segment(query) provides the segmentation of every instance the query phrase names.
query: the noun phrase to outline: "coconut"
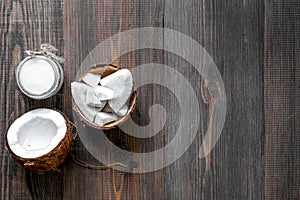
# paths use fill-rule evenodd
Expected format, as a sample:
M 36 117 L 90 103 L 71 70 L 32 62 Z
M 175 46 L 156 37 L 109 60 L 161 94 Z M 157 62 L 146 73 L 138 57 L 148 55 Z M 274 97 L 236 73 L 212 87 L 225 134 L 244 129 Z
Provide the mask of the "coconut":
M 126 103 L 132 92 L 133 82 L 131 72 L 127 69 L 122 69 L 108 76 L 101 79 L 100 82 L 101 85 L 108 88 L 113 91 L 114 91 L 114 94 L 115 98 L 111 99 L 108 103 L 109 105 L 115 113 L 118 113 L 120 110 Z
M 15 160 L 24 167 L 30 170 L 42 173 L 54 170 L 59 170 L 60 165 L 63 163 L 70 151 L 73 138 L 72 130 L 72 126 L 68 119 L 64 115 L 57 111 L 43 108 L 30 111 L 26 113 L 14 121 L 7 131 L 6 139 L 7 149 Z
M 119 84 L 120 87 L 114 88 L 117 84 L 119 80 L 118 77 L 125 75 L 125 79 L 129 72 L 130 74 L 129 70 L 122 69 L 112 65 L 102 66 L 97 65 L 93 67 L 85 72 L 77 81 L 77 82 L 82 83 L 91 82 L 93 81 L 87 81 L 87 79 L 93 80 L 91 77 L 97 77 L 97 75 L 101 77 L 102 84 L 107 86 L 105 90 L 102 89 L 105 87 L 99 86 L 95 86 L 95 92 L 98 99 L 103 100 L 111 98 L 111 96 L 116 95 L 110 91 L 117 92 L 122 94 L 117 94 L 118 97 L 124 97 L 117 102 L 110 101 L 106 104 L 105 109 L 105 113 L 99 112 L 103 109 L 98 110 L 94 108 L 91 116 L 85 112 L 87 105 L 83 105 L 83 101 L 86 94 L 78 94 L 79 89 L 77 92 L 73 91 L 73 109 L 79 117 L 79 119 L 89 126 L 98 129 L 104 130 L 108 130 L 114 128 L 119 125 L 125 122 L 133 111 L 135 107 L 137 98 L 137 92 L 134 88 L 132 79 L 123 80 L 123 84 L 126 80 L 129 86 L 127 89 L 131 90 L 128 92 L 124 86 Z M 115 114 L 108 112 L 106 112 L 108 109 L 115 112 Z M 112 88 L 108 86 L 112 85 L 115 86 Z M 113 122 L 106 123 L 111 120 Z M 78 85 L 76 82 L 74 86 Z M 117 118 L 116 114 L 120 116 Z M 123 99 L 129 99 L 124 101 Z M 94 116 L 92 120 L 92 116 Z

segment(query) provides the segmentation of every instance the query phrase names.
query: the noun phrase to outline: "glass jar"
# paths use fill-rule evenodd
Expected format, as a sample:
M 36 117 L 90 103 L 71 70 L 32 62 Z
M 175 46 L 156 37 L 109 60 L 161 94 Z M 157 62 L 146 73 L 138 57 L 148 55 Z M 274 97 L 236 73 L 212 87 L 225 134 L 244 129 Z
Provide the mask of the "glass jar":
M 56 94 L 60 89 L 63 83 L 63 70 L 60 64 L 55 60 L 49 58 L 45 56 L 36 55 L 38 56 L 28 56 L 20 63 L 16 69 L 16 78 L 17 84 L 21 91 L 26 95 L 31 98 L 39 100 L 48 98 Z

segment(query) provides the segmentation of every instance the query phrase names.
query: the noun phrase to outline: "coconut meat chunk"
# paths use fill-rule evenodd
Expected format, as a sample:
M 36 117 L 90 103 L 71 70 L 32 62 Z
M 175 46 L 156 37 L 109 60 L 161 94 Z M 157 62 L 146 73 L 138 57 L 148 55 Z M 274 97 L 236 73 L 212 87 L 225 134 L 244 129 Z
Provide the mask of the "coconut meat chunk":
M 82 81 L 92 87 L 96 87 L 99 83 L 101 78 L 100 75 L 95 74 L 91 73 L 87 73 L 83 78 Z
M 133 80 L 131 72 L 127 69 L 122 69 L 106 77 L 101 79 L 100 82 L 101 86 L 107 87 L 108 88 L 114 91 L 114 98 L 109 101 L 108 103 L 109 105 L 114 111 L 116 113 L 123 107 L 129 98 L 131 94 L 133 87 Z
M 126 104 L 115 114 L 119 114 L 118 115 L 123 117 L 124 116 L 127 114 L 128 110 L 128 105 Z
M 87 90 L 86 93 L 86 104 L 89 106 L 100 108 L 103 108 L 105 106 L 106 102 L 107 101 L 100 101 L 97 97 L 94 90 L 93 89 L 91 90 Z
M 98 111 L 97 110 L 95 107 L 89 106 L 86 103 L 86 98 L 87 90 L 92 90 L 94 89 L 84 83 L 72 82 L 71 85 L 71 90 L 73 98 L 76 104 L 81 112 L 85 118 L 91 122 L 93 122 L 96 115 Z
M 95 86 L 95 90 L 94 92 L 98 99 L 102 101 L 105 100 L 109 100 L 113 99 L 115 95 L 114 96 L 114 91 L 111 90 L 111 89 L 101 86 L 97 86 L 96 88 Z
M 114 121 L 118 120 L 118 116 L 116 114 L 112 113 L 98 112 L 95 118 L 94 124 L 95 123 L 101 126 L 105 126 L 104 125 Z
M 7 133 L 7 142 L 9 147 L 14 154 L 22 158 L 35 158 L 43 156 L 47 154 L 57 147 L 57 146 L 64 138 L 66 134 L 67 128 L 66 122 L 64 117 L 59 112 L 49 109 L 37 109 L 27 113 L 23 115 L 14 122 L 10 127 Z

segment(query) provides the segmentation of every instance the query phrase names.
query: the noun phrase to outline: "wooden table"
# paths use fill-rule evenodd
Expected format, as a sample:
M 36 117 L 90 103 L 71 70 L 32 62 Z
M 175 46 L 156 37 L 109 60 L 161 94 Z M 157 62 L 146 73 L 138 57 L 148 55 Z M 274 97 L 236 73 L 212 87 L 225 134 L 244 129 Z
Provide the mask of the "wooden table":
M 1 171 L 1 199 L 132 199 L 230 199 L 300 199 L 300 120 L 300 4 L 298 0 L 257 1 L 177 0 L 93 0 L 89 1 L 77 0 L 53 1 L 49 0 L 23 1 L 2 0 L 0 8 L 0 35 L 1 89 L 0 122 L 2 135 L 0 139 Z M 193 143 L 180 159 L 163 169 L 153 172 L 138 174 L 130 174 L 112 170 L 101 171 L 88 169 L 78 166 L 69 157 L 62 167 L 61 173 L 53 172 L 42 175 L 24 170 L 12 160 L 5 149 L 5 133 L 11 123 L 25 112 L 35 108 L 46 107 L 59 109 L 66 113 L 69 118 L 73 120 L 70 86 L 82 61 L 96 45 L 107 38 L 122 31 L 149 26 L 173 29 L 182 32 L 200 43 L 213 58 L 223 78 L 227 97 L 227 113 L 225 125 L 220 138 L 213 150 L 203 159 L 198 159 L 198 153 L 203 137 L 210 122 L 209 116 L 211 100 L 204 101 L 202 97 L 206 83 L 187 61 L 171 53 L 155 49 L 146 49 L 126 54 L 119 60 L 121 66 L 131 69 L 138 65 L 153 62 L 169 65 L 181 73 L 190 81 L 200 102 L 201 117 L 199 131 Z M 40 43 L 52 43 L 66 59 L 64 66 L 65 79 L 63 89 L 56 96 L 46 100 L 38 101 L 32 100 L 21 94 L 17 87 L 14 72 L 17 65 L 25 56 L 24 50 L 39 49 Z M 105 134 L 117 145 L 131 152 L 149 152 L 163 147 L 173 138 L 178 126 L 179 115 L 168 115 L 164 129 L 152 138 L 140 139 L 128 136 L 117 129 Z M 159 104 L 164 106 L 169 114 L 178 108 L 178 102 L 170 91 L 158 85 L 148 85 L 140 88 L 137 107 L 134 114 L 136 122 L 140 125 L 146 125 L 150 121 L 148 113 L 150 105 Z M 84 159 L 90 162 L 97 163 L 80 142 L 77 142 L 77 153 Z M 113 45 L 108 51 L 120 48 Z

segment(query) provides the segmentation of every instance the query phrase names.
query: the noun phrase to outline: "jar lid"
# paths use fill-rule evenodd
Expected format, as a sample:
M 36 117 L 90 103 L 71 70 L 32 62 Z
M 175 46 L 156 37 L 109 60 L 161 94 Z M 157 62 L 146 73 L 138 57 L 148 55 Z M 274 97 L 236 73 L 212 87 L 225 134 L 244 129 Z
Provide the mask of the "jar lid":
M 16 70 L 16 77 L 17 83 L 21 91 L 26 95 L 31 98 L 36 99 L 44 99 L 49 97 L 53 95 L 53 93 L 57 91 L 57 87 L 60 87 L 60 78 L 61 68 L 59 64 L 55 61 L 45 56 L 28 56 L 20 63 Z

